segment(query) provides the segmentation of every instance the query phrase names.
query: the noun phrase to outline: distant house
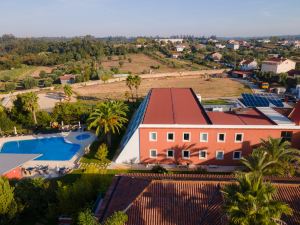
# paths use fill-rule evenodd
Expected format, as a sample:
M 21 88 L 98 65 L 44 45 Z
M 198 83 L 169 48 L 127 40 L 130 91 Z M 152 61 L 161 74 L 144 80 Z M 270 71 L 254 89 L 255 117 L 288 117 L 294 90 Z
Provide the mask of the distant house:
M 253 73 L 254 72 L 248 71 L 235 70 L 231 72 L 231 75 L 236 78 L 238 78 L 245 79 L 250 77 Z
M 298 41 L 294 41 L 293 43 L 293 47 L 298 48 L 300 48 L 300 41 L 296 40 Z
M 183 41 L 183 39 L 179 39 L 169 38 L 170 39 L 166 38 L 161 38 L 163 39 L 154 39 L 156 40 L 154 41 L 167 43 L 170 42 L 174 44 L 177 43 L 182 43 Z
M 231 41 L 228 41 L 227 45 L 226 45 L 228 49 L 237 50 L 241 47 L 240 46 L 239 42 L 234 40 L 229 40 Z
M 173 53 L 172 56 L 172 58 L 177 59 L 179 58 L 179 54 L 175 53 Z
M 261 71 L 264 72 L 272 72 L 277 74 L 280 73 L 284 73 L 292 70 L 295 69 L 297 63 L 289 59 L 283 58 L 270 58 L 270 59 L 263 61 L 262 64 Z
M 72 74 L 66 74 L 64 75 L 59 77 L 60 79 L 60 83 L 63 84 L 71 84 L 75 83 L 75 80 L 76 76 Z
M 300 78 L 300 70 L 296 70 L 295 69 L 291 70 L 287 72 L 290 77 L 295 78 Z
M 221 49 L 223 49 L 227 46 L 220 44 L 222 43 L 217 43 L 215 46 L 215 47 Z
M 240 63 L 240 69 L 244 71 L 254 70 L 257 69 L 258 65 L 257 61 L 255 59 L 253 60 L 242 60 Z
M 177 52 L 181 52 L 185 50 L 183 49 L 187 48 L 183 45 L 177 45 L 175 48 Z
M 222 58 L 222 54 L 221 54 L 217 52 L 214 52 L 210 54 L 207 56 L 207 59 L 215 61 L 220 61 Z

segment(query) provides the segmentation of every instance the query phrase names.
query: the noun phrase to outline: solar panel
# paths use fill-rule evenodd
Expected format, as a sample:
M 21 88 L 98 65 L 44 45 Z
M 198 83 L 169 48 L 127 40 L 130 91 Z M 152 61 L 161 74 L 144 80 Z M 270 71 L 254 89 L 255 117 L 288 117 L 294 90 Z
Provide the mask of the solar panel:
M 277 95 L 270 93 L 265 93 L 251 94 L 243 93 L 242 95 L 243 99 L 243 103 L 248 107 L 269 107 L 270 105 L 271 104 L 277 107 L 282 107 L 284 106 L 282 102 L 278 97 Z

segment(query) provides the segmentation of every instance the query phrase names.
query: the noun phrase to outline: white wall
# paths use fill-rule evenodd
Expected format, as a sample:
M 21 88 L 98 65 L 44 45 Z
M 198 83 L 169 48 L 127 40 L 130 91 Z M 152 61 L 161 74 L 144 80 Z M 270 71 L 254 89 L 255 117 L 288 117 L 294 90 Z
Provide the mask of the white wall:
M 262 66 L 261 71 L 264 72 L 284 73 L 289 71 L 293 69 L 295 69 L 296 63 L 294 61 L 290 60 L 285 60 L 285 61 L 279 64 L 276 64 L 262 63 Z
M 120 153 L 115 160 L 116 163 L 138 163 L 140 159 L 139 148 L 139 129 L 138 127 L 126 145 Z

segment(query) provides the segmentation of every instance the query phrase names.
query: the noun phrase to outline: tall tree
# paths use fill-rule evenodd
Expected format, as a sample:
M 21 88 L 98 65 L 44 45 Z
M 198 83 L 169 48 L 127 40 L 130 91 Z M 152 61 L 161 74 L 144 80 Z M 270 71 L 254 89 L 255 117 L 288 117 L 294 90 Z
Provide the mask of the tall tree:
M 134 81 L 134 85 L 136 92 L 136 98 L 138 98 L 138 89 L 141 83 L 141 77 L 138 75 L 134 75 L 133 79 Z
M 126 79 L 126 84 L 129 89 L 130 89 L 131 95 L 132 101 L 134 97 L 133 94 L 133 89 L 135 85 L 135 81 L 134 76 L 130 74 Z
M 88 119 L 90 123 L 89 125 L 89 129 L 94 128 L 96 129 L 96 134 L 98 135 L 102 134 L 106 135 L 108 145 L 111 146 L 111 134 L 119 133 L 120 131 L 128 121 L 127 117 L 128 107 L 124 102 L 118 101 L 105 101 L 107 102 L 102 102 L 96 106 L 95 110 L 91 113 Z
M 281 215 L 291 215 L 292 211 L 287 204 L 277 201 L 273 199 L 276 189 L 269 183 L 264 183 L 262 180 L 262 176 L 259 176 L 248 173 L 246 174 L 245 173 L 237 175 L 237 183 L 230 184 L 224 187 L 223 191 L 224 197 L 224 208 L 228 217 L 231 225 L 272 225 L 281 224 Z
M 37 94 L 33 92 L 28 92 L 30 93 L 27 93 L 19 95 L 23 106 L 24 110 L 32 113 L 33 119 L 35 124 L 37 124 L 36 113 L 39 107 L 38 102 L 38 98 Z
M 68 84 L 67 84 L 65 85 L 64 86 L 64 91 L 65 97 L 66 95 L 69 102 L 73 93 L 72 86 Z
M 18 212 L 18 207 L 14 197 L 14 188 L 10 186 L 10 185 L 7 179 L 5 178 L 0 177 L 0 224 L 10 224 L 10 222 Z

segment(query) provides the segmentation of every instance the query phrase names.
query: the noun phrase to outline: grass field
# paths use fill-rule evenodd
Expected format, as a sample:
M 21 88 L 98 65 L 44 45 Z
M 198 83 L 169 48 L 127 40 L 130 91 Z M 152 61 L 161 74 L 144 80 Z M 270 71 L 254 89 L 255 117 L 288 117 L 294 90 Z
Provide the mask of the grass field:
M 191 88 L 198 94 L 199 94 L 204 98 L 212 98 L 233 97 L 238 96 L 242 93 L 251 91 L 249 88 L 238 82 L 227 78 L 217 78 L 208 80 L 202 79 L 198 76 L 189 76 L 185 77 L 167 77 L 163 78 L 143 79 L 141 85 L 139 89 L 139 96 L 145 96 L 151 88 L 169 87 L 186 88 L 186 87 Z M 94 99 L 105 99 L 109 98 L 114 99 L 125 99 L 125 92 L 129 90 L 124 82 L 115 82 L 117 83 L 112 83 L 97 85 L 82 87 L 73 89 L 78 95 L 83 96 L 94 97 Z
M 49 67 L 41 67 L 29 66 L 25 66 L 21 68 L 19 68 L 8 70 L 4 70 L 0 71 L 0 80 L 6 80 L 9 76 L 11 82 L 12 81 L 16 81 L 22 79 L 27 76 L 31 76 L 38 77 L 40 72 L 40 71 L 44 70 L 46 72 L 51 72 L 52 69 Z
M 159 69 L 152 69 L 152 71 L 156 73 L 159 72 L 174 72 L 180 70 L 177 68 L 173 68 L 163 64 L 160 62 L 145 55 L 141 53 L 142 54 L 129 54 L 126 59 L 123 59 L 119 60 L 117 56 L 113 56 L 111 60 L 104 60 L 101 65 L 106 69 L 109 69 L 113 67 L 118 67 L 121 72 L 125 71 L 125 73 L 129 71 L 136 74 L 140 74 L 144 72 L 149 73 L 151 69 L 151 66 L 155 66 L 159 65 Z M 179 63 L 186 64 L 186 62 L 180 62 L 180 60 L 172 59 L 169 60 L 175 60 Z M 118 66 L 120 61 L 124 63 L 122 67 Z M 132 62 L 130 63 L 128 62 L 128 58 L 131 58 Z M 187 70 L 185 69 L 180 69 L 183 70 Z M 200 66 L 199 69 L 201 69 Z

